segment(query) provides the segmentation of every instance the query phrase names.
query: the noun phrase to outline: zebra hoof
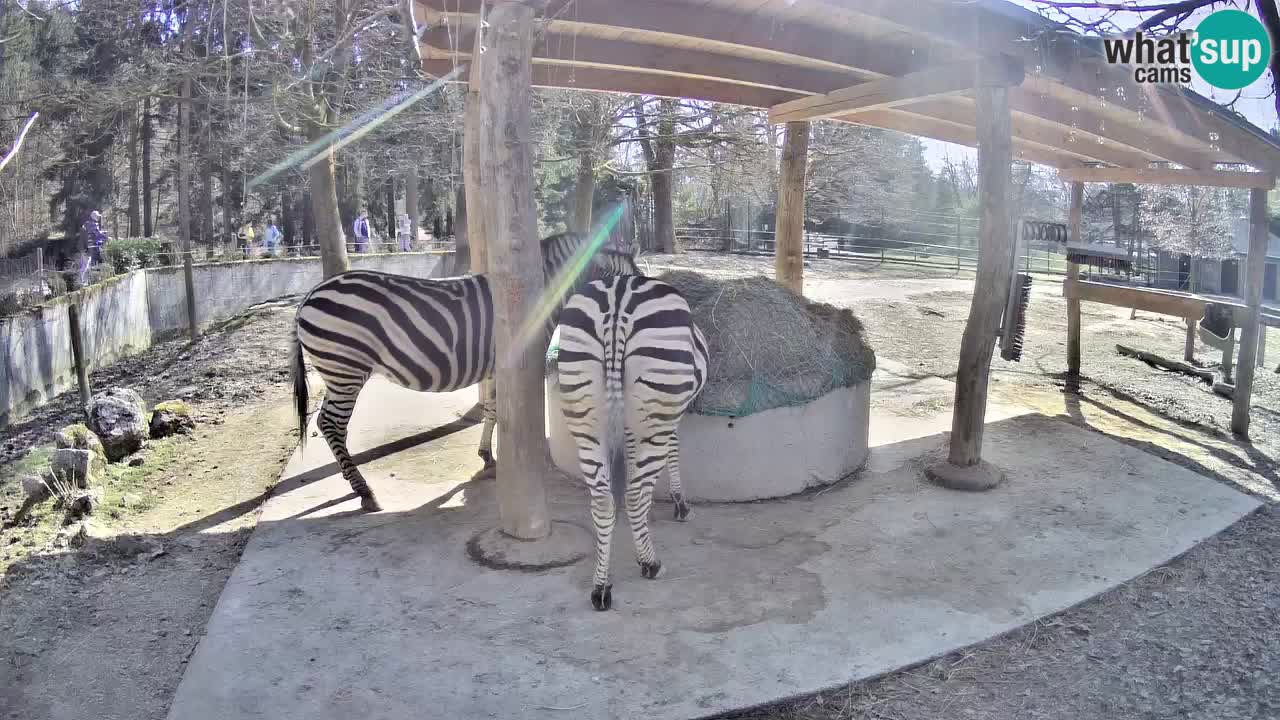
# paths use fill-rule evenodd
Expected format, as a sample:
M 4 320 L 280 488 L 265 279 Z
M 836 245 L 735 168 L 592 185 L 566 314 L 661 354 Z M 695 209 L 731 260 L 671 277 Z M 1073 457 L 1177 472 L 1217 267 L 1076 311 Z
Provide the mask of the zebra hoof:
M 662 563 L 656 559 L 653 563 L 640 563 L 642 577 L 646 579 L 655 579 L 659 577 L 662 571 Z
M 482 449 L 478 451 L 478 455 L 483 461 L 485 470 L 489 470 L 495 467 L 496 463 L 491 451 Z
M 674 520 L 681 522 L 687 522 L 692 516 L 692 515 L 689 505 L 682 499 L 674 500 Z
M 369 494 L 361 497 L 361 509 L 368 512 L 378 512 L 383 510 L 373 494 Z
M 606 611 L 610 609 L 612 600 L 611 591 L 611 585 L 596 585 L 591 594 L 591 599 L 594 609 L 598 611 Z

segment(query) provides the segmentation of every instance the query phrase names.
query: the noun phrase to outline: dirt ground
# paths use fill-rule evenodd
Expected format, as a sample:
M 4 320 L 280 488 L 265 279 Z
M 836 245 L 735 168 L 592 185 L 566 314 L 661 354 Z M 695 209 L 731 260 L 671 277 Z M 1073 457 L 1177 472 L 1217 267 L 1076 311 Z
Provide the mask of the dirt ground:
M 951 718 L 1206 718 L 1280 718 L 1280 593 L 1280 516 L 1276 509 L 1280 377 L 1267 369 L 1257 374 L 1252 445 L 1237 443 L 1228 434 L 1231 404 L 1195 379 L 1161 371 L 1115 353 L 1116 342 L 1179 358 L 1184 335 L 1180 322 L 1086 303 L 1083 321 L 1083 377 L 1078 387 L 1065 383 L 1065 305 L 1058 288 L 1041 284 L 1034 295 L 1023 363 L 993 362 L 992 394 L 1109 435 L 1263 498 L 1269 505 L 1184 556 L 1106 595 L 997 639 L 906 671 L 735 716 L 743 720 L 796 720 Z M 193 349 L 175 340 L 93 375 L 94 386 L 132 385 L 151 401 L 186 397 L 202 419 L 194 438 L 153 442 L 142 468 L 120 479 L 139 501 L 100 512 L 94 541 L 77 553 L 51 546 L 49 532 L 20 526 L 0 534 L 0 718 L 163 719 L 186 662 L 246 541 L 260 506 L 296 440 L 288 399 L 287 342 L 292 310 L 285 302 L 261 307 L 207 334 Z M 855 309 L 879 355 L 916 367 L 920 374 L 952 377 L 973 276 L 813 259 L 806 270 L 810 295 Z M 29 447 L 45 443 L 49 430 L 76 420 L 75 397 L 65 396 L 16 428 L 7 428 L 0 449 L 0 520 L 16 508 L 12 471 Z M 771 274 L 771 259 L 692 254 L 646 258 L 652 270 L 683 266 L 724 275 Z M 1197 358 L 1211 364 L 1220 354 L 1198 346 Z
M 181 396 L 190 402 L 200 421 L 195 435 L 149 442 L 142 467 L 111 479 L 89 543 L 80 551 L 70 551 L 49 543 L 57 519 L 50 514 L 37 523 L 0 530 L 0 718 L 146 720 L 164 718 L 184 667 L 255 522 L 256 512 L 296 442 L 284 357 L 293 313 L 290 304 L 262 307 L 205 335 L 193 348 L 177 340 L 93 374 L 92 386 L 127 385 L 139 390 L 150 403 Z M 78 420 L 73 392 L 5 433 L 6 464 L 0 466 L 0 504 L 14 511 L 19 500 L 9 469 L 31 445 L 46 444 L 50 430 Z M 118 483 L 128 483 L 128 494 L 115 491 Z

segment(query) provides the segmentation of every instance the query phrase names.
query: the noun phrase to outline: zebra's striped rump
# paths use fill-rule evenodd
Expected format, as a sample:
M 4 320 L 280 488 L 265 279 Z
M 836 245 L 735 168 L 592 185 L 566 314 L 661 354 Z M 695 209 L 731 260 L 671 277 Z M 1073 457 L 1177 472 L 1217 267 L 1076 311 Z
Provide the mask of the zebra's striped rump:
M 706 382 L 707 363 L 706 339 L 692 321 L 687 302 L 674 287 L 658 280 L 636 276 L 619 276 L 589 283 L 566 303 L 560 319 L 559 384 L 565 421 L 578 446 L 580 469 L 592 496 L 591 512 L 596 534 L 596 567 L 591 598 L 597 611 L 610 608 L 612 600 L 608 561 L 617 508 L 625 504 L 643 578 L 656 578 L 663 568 L 653 547 L 648 526 L 653 487 L 664 469 L 668 472 L 676 520 L 686 520 L 689 512 L 683 496 L 679 472 L 678 422 Z

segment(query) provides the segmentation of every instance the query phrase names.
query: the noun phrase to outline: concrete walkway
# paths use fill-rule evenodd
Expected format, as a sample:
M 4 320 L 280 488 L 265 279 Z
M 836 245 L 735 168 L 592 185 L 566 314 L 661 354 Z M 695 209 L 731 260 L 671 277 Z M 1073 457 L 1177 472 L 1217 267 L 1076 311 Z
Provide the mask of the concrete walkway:
M 351 442 L 386 511 L 363 516 L 318 436 L 294 458 L 221 598 L 177 693 L 170 715 L 174 720 L 405 718 L 693 718 L 814 691 L 915 663 L 984 639 L 1077 603 L 1162 563 L 1253 510 L 1257 502 L 1222 485 L 1092 432 L 1010 407 L 991 407 L 984 456 L 1007 470 L 1010 482 L 986 494 L 959 494 L 927 484 L 920 469 L 941 452 L 951 415 L 936 408 L 954 389 L 946 380 L 912 378 L 903 366 L 885 361 L 877 373 L 869 467 L 847 482 L 790 500 L 740 505 L 697 505 L 690 524 L 672 523 L 666 503 L 656 506 L 653 528 L 666 573 L 654 582 L 640 578 L 627 532 L 615 536 L 614 611 L 597 614 L 589 606 L 590 563 L 532 575 L 483 569 L 467 558 L 465 542 L 497 522 L 492 480 L 465 482 L 475 469 L 478 428 L 459 418 L 473 405 L 476 392 L 419 396 L 380 382 L 369 385 L 357 409 Z M 566 480 L 551 487 L 553 515 L 589 527 L 584 490 Z

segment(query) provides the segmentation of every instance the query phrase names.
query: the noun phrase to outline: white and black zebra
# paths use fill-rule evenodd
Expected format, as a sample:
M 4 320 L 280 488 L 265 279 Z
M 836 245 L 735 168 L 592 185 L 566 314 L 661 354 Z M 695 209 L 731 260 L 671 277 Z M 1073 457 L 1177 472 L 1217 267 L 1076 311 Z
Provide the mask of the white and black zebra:
M 693 322 L 687 302 L 673 286 L 656 279 L 626 275 L 590 282 L 566 302 L 559 324 L 558 380 L 563 412 L 568 429 L 577 443 L 580 469 L 592 495 L 591 512 L 596 535 L 596 564 L 591 600 L 596 610 L 609 610 L 612 600 L 609 578 L 610 550 L 617 506 L 625 504 L 642 576 L 653 580 L 662 569 L 647 528 L 653 488 L 664 467 L 668 473 L 675 518 L 683 522 L 690 516 L 679 476 L 678 422 L 706 382 L 708 359 L 706 339 Z
M 372 374 L 380 374 L 408 389 L 423 392 L 449 392 L 481 382 L 484 425 L 478 453 L 487 468 L 493 468 L 492 438 L 496 417 L 492 377 L 495 363 L 493 298 L 488 279 L 484 274 L 442 279 L 422 279 L 374 271 L 356 270 L 338 274 L 321 282 L 305 297 L 296 314 L 292 366 L 295 406 L 302 440 L 305 444 L 308 392 L 303 350 L 325 382 L 325 393 L 317 423 L 353 491 L 360 497 L 363 510 L 376 511 L 381 508 L 346 447 L 348 426 L 359 392 Z M 632 255 L 606 246 L 592 251 L 585 236 L 567 233 L 544 238 L 540 243 L 548 289 L 570 262 L 591 253 L 580 276 L 570 283 L 557 302 L 593 278 L 637 271 Z M 548 342 L 559 311 L 548 319 L 544 344 Z

